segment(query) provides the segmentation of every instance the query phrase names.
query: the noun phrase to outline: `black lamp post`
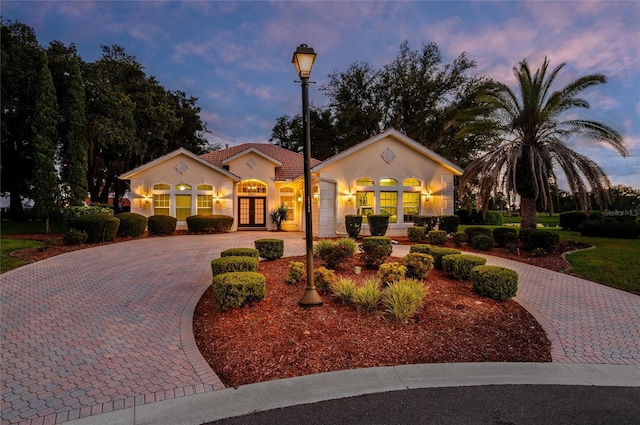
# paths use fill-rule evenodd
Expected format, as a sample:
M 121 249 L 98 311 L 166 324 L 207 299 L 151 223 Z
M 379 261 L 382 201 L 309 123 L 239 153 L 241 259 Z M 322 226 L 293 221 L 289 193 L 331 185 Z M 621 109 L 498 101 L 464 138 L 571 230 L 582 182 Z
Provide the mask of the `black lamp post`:
M 313 49 L 309 47 L 305 44 L 301 44 L 296 50 L 293 55 L 292 63 L 294 64 L 302 86 L 303 125 L 304 141 L 304 197 L 305 219 L 305 231 L 307 266 L 307 284 L 304 295 L 299 301 L 299 305 L 306 307 L 321 306 L 323 302 L 315 287 L 313 275 L 313 243 L 312 220 L 311 167 L 311 156 L 310 152 L 311 148 L 310 125 L 309 102 L 309 79 L 312 67 L 315 60 L 316 54 Z

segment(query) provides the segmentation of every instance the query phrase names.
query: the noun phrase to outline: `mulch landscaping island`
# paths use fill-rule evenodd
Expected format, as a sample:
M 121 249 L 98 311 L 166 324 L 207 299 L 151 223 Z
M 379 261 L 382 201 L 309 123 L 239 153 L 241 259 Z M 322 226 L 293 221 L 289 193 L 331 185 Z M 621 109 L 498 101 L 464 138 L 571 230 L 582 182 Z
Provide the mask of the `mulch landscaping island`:
M 305 281 L 292 286 L 286 283 L 289 261 L 305 262 L 306 256 L 260 262 L 259 272 L 265 275 L 267 291 L 265 299 L 250 306 L 224 312 L 215 309 L 210 288 L 206 291 L 197 306 L 194 316 L 194 335 L 201 353 L 226 386 L 232 386 L 331 371 L 368 367 L 426 363 L 481 362 L 551 362 L 550 344 L 542 328 L 528 312 L 514 301 L 501 303 L 481 297 L 473 292 L 469 283 L 450 279 L 440 271 L 432 270 L 425 280 L 429 289 L 423 308 L 409 323 L 394 323 L 380 311 L 375 314 L 359 312 L 352 306 L 343 304 L 327 293 L 323 294 L 324 306 L 307 309 L 297 306 L 304 291 Z M 345 264 L 338 274 L 355 278 L 354 267 L 361 264 L 357 257 Z M 361 278 L 374 275 L 376 271 L 362 268 Z M 387 261 L 401 261 L 398 257 Z

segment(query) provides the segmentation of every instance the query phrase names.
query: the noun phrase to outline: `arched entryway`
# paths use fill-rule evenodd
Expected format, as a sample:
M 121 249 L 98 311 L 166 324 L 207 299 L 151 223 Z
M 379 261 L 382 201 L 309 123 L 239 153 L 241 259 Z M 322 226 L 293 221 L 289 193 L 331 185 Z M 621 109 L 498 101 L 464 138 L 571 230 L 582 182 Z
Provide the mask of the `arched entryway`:
M 267 184 L 258 180 L 250 179 L 239 182 L 237 191 L 238 199 L 238 229 L 259 229 L 264 230 L 267 226 L 266 203 L 267 205 Z

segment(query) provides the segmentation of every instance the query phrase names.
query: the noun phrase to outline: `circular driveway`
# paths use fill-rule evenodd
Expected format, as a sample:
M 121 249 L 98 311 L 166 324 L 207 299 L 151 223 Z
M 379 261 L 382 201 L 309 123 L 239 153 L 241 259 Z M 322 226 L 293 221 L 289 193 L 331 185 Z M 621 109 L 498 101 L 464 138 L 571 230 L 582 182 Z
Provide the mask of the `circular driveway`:
M 2 398 L 1 416 L 3 423 L 57 423 L 168 399 L 222 389 L 223 385 L 198 352 L 192 333 L 192 315 L 197 301 L 210 282 L 211 274 L 209 262 L 229 247 L 252 247 L 255 239 L 275 236 L 269 232 L 236 232 L 227 234 L 180 236 L 147 238 L 72 252 L 22 267 L 0 276 L 1 304 L 0 318 L 2 369 Z M 553 362 L 625 364 L 640 365 L 640 297 L 570 276 L 495 257 L 489 257 L 489 262 L 517 270 L 520 276 L 518 301 L 532 313 L 545 329 L 551 341 Z M 304 234 L 283 232 L 276 235 L 285 241 L 285 256 L 304 255 L 305 247 Z M 407 246 L 394 246 L 395 256 L 408 252 Z

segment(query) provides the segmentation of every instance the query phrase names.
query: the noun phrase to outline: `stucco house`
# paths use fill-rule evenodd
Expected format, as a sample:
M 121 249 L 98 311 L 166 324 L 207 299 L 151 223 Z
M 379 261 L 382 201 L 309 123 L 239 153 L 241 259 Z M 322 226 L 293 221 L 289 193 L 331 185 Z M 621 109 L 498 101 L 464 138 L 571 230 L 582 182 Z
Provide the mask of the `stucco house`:
M 121 175 L 121 179 L 130 181 L 131 211 L 147 216 L 156 215 L 170 215 L 178 218 L 178 228 L 186 228 L 186 217 L 197 214 L 221 214 L 234 216 L 234 230 L 271 229 L 270 212 L 282 203 L 289 209 L 288 219 L 283 225 L 283 230 L 304 231 L 303 196 L 303 155 L 266 143 L 246 143 L 198 156 L 182 148 Z M 366 216 L 370 214 L 386 214 L 391 217 L 387 236 L 405 235 L 415 215 L 453 215 L 454 201 L 454 176 L 463 174 L 463 170 L 395 129 L 389 129 L 324 161 L 311 160 L 313 229 L 314 236 L 327 237 L 346 235 L 345 215 L 354 214 L 363 215 L 363 234 L 369 234 Z

